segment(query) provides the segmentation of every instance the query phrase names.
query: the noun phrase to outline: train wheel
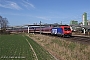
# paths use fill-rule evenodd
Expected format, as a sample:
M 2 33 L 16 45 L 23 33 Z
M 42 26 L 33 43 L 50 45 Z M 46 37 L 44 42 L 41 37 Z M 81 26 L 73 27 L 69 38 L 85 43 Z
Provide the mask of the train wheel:
M 63 35 L 63 38 L 65 38 L 65 35 Z

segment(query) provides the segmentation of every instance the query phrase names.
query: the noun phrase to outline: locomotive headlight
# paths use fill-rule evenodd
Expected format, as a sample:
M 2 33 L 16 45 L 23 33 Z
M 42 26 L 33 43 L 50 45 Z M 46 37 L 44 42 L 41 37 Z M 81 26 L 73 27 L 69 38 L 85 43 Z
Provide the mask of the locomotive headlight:
M 67 33 L 70 33 L 68 30 Z

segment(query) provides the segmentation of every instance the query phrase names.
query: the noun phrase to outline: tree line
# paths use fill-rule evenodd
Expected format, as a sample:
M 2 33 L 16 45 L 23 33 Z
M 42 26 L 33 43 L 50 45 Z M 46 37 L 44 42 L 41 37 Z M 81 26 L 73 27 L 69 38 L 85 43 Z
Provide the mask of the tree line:
M 6 33 L 6 28 L 8 27 L 8 23 L 9 23 L 7 19 L 8 18 L 2 18 L 4 17 L 0 16 L 0 35 L 2 33 Z

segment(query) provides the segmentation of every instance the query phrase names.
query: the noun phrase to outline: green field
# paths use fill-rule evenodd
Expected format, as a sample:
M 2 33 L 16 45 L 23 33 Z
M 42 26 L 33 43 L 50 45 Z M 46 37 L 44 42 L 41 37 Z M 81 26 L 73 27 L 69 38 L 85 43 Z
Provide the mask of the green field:
M 24 35 L 20 35 L 16 34 L 17 35 L 0 35 L 0 60 L 56 60 L 45 50 L 43 49 L 45 48 L 43 48 L 38 44 L 34 41 L 28 37 Z

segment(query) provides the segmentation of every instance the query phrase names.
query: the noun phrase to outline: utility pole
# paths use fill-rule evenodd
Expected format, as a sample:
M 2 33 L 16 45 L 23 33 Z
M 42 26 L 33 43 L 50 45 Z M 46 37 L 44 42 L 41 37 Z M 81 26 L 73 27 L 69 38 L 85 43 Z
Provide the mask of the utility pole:
M 62 22 L 61 20 L 61 24 L 62 26 Z
M 41 20 L 40 22 L 40 35 L 41 33 Z

